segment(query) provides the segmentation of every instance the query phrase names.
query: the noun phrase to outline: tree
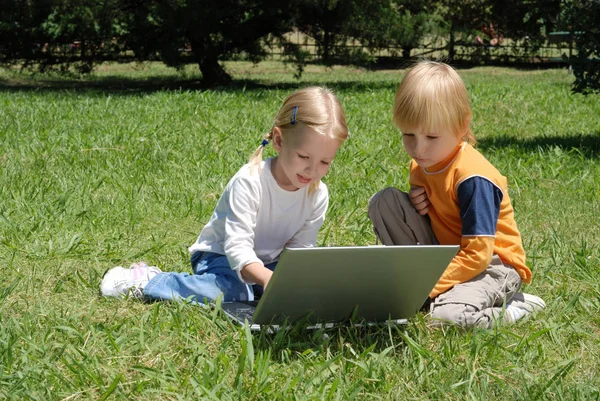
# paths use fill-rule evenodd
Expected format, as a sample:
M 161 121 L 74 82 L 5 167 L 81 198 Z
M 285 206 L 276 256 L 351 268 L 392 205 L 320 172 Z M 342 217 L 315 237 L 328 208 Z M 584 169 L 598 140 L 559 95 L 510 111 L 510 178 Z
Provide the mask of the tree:
M 457 35 L 466 32 L 471 32 L 478 29 L 488 21 L 491 14 L 491 7 L 488 0 L 437 0 L 435 3 L 437 7 L 437 12 L 441 17 L 444 22 L 443 24 L 448 36 L 448 57 L 451 62 L 455 57 L 455 47 L 457 40 Z
M 83 0 L 76 2 L 65 0 L 17 0 L 8 5 L 9 1 L 4 0 L 2 6 L 3 11 L 0 15 L 0 62 L 4 64 L 21 63 L 25 68 L 35 66 L 42 71 L 58 66 L 75 66 L 80 72 L 88 72 L 107 54 L 114 51 L 119 52 L 117 41 L 112 41 L 120 36 L 118 21 L 118 0 Z
M 395 2 L 388 0 L 305 0 L 301 3 L 297 24 L 299 30 L 316 41 L 323 64 L 331 64 L 336 61 L 343 63 L 361 63 L 370 58 L 368 53 L 392 46 L 402 46 L 404 57 L 409 58 L 411 49 L 418 46 L 425 35 L 433 31 L 436 25 L 436 19 L 419 0 L 402 0 Z M 348 46 L 351 42 L 357 46 Z
M 123 0 L 125 8 L 130 11 L 129 18 L 130 34 L 126 45 L 133 50 L 139 59 L 157 58 L 172 66 L 179 66 L 185 63 L 193 62 L 197 63 L 206 83 L 219 84 L 228 82 L 231 78 L 218 62 L 234 54 L 247 54 L 252 60 L 257 61 L 266 55 L 265 42 L 269 40 L 285 41 L 283 34 L 292 29 L 294 18 L 294 1 L 282 2 L 274 0 Z
M 417 47 L 422 44 L 425 37 L 438 31 L 441 24 L 441 20 L 438 14 L 436 14 L 434 8 L 429 6 L 426 2 L 411 0 L 403 0 L 395 3 L 398 15 L 397 19 L 394 24 L 391 44 L 399 46 L 403 49 L 403 58 L 410 59 L 410 53 L 412 49 Z
M 503 38 L 511 38 L 516 40 L 527 38 L 529 45 L 533 48 L 540 46 L 547 40 L 547 34 L 552 28 L 560 8 L 561 0 L 437 0 L 438 10 L 446 23 L 449 40 L 448 46 L 449 58 L 453 59 L 455 55 L 454 47 L 457 41 L 457 35 L 462 35 L 464 39 L 469 40 L 471 35 L 477 32 L 486 33 L 494 37 L 489 37 L 499 44 Z
M 577 51 L 571 61 L 575 78 L 572 89 L 575 92 L 586 94 L 600 93 L 600 40 L 600 1 L 596 0 L 563 0 L 563 6 L 560 21 L 562 27 L 571 33 Z
M 159 60 L 176 67 L 191 62 L 197 63 L 206 83 L 217 84 L 229 81 L 230 77 L 218 62 L 234 54 L 246 54 L 250 59 L 255 61 L 266 55 L 265 42 L 280 41 L 291 54 L 295 49 L 293 45 L 286 43 L 283 34 L 291 30 L 296 13 L 295 0 L 284 2 L 272 0 L 82 0 L 75 2 L 67 0 L 2 0 L 3 11 L 0 17 L 0 63 L 34 66 L 43 71 L 58 65 L 64 70 L 74 65 L 80 72 L 89 72 L 96 64 L 108 59 L 117 59 L 123 56 L 124 51 L 132 51 L 138 60 Z
M 391 2 L 387 0 L 372 0 L 355 3 L 355 9 L 348 23 L 348 35 L 359 42 L 370 51 L 374 52 L 382 48 L 399 47 L 403 48 L 403 58 L 409 58 L 411 50 L 420 45 L 425 35 L 433 31 L 435 18 L 427 12 L 427 8 L 421 1 L 413 0 L 401 0 L 397 2 Z
M 494 23 L 500 32 L 505 36 L 517 39 L 527 37 L 531 41 L 540 44 L 547 40 L 547 33 L 554 29 L 556 24 L 556 15 L 560 12 L 561 0 L 490 0 L 491 8 L 490 22 Z
M 302 0 L 299 5 L 297 22 L 296 24 L 299 31 L 315 40 L 318 52 L 321 57 L 321 61 L 326 65 L 332 64 L 336 60 L 344 59 L 347 61 L 352 56 L 348 52 L 344 53 L 347 48 L 346 46 L 351 38 L 351 31 L 353 23 L 353 17 L 357 15 L 357 0 Z

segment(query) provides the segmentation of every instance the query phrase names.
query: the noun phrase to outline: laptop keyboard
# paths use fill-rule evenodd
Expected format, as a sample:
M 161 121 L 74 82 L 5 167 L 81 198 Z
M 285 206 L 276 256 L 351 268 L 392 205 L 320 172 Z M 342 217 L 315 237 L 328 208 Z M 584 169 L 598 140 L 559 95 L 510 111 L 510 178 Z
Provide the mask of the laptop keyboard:
M 238 319 L 242 321 L 246 320 L 251 323 L 252 321 L 253 314 L 255 310 L 254 308 L 239 308 L 234 311 L 234 313 Z
M 221 306 L 224 312 L 232 317 L 236 320 L 242 325 L 246 319 L 249 323 L 253 323 L 253 315 L 256 306 L 258 302 L 253 301 L 249 302 L 223 302 Z

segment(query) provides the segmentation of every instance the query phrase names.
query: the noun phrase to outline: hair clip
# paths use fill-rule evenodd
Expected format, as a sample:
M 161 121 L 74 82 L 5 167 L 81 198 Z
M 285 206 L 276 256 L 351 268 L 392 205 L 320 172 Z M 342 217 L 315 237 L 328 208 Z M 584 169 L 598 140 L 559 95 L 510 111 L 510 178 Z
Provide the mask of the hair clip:
M 295 125 L 296 123 L 296 115 L 298 107 L 299 106 L 295 106 L 293 109 L 291 119 L 290 117 L 290 121 L 291 125 Z
M 266 139 L 264 139 L 261 144 L 262 147 L 264 147 L 270 142 Z

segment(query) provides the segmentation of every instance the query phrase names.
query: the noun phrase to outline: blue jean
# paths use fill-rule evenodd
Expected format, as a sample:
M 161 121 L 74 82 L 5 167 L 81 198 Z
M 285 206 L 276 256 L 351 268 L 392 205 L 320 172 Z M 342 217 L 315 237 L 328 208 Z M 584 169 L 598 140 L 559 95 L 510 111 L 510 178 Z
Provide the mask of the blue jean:
M 205 299 L 210 302 L 216 299 L 223 293 L 222 301 L 254 301 L 255 295 L 259 297 L 262 293 L 262 287 L 257 285 L 251 286 L 244 283 L 239 279 L 237 273 L 231 267 L 225 255 L 208 252 L 196 252 L 191 257 L 191 262 L 193 274 L 170 272 L 159 273 L 144 287 L 144 297 L 153 300 L 176 300 L 189 299 L 203 304 Z M 277 262 L 273 262 L 265 267 L 274 270 Z

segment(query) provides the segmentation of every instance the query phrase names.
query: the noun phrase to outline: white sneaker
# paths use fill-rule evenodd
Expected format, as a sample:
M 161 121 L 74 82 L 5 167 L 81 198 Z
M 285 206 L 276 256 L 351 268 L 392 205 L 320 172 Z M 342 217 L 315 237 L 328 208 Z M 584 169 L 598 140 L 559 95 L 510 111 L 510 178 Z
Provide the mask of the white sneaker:
M 526 310 L 519 308 L 516 306 L 508 304 L 505 309 L 504 314 L 504 320 L 509 323 L 513 323 L 523 318 L 529 314 Z
M 514 322 L 532 314 L 545 308 L 546 304 L 541 298 L 531 294 L 523 293 L 516 293 L 510 301 L 506 305 L 504 319 L 508 322 Z
M 132 265 L 130 268 L 126 269 L 120 266 L 115 267 L 109 270 L 104 276 L 101 283 L 100 289 L 102 296 L 111 297 L 123 298 L 131 294 L 136 298 L 143 299 L 143 289 L 148 283 L 148 282 L 158 274 L 162 272 L 159 268 L 140 262 Z
M 546 305 L 544 301 L 541 298 L 531 294 L 523 293 L 516 293 L 513 297 L 509 302 L 509 304 L 520 308 L 526 310 L 531 313 L 539 311 L 545 309 Z

